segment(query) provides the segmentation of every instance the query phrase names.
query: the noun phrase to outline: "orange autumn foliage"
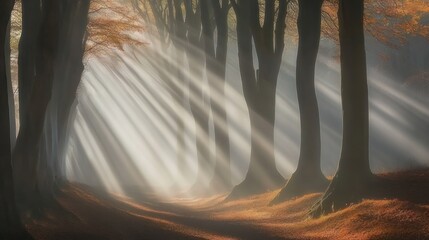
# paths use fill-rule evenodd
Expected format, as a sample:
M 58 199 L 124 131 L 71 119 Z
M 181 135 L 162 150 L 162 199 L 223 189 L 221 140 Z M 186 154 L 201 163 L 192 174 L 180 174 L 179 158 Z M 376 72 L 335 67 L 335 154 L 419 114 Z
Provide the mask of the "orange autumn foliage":
M 391 47 L 397 47 L 404 44 L 410 36 L 419 36 L 429 40 L 429 26 L 428 22 L 429 12 L 429 0 L 385 0 L 381 1 L 373 0 L 365 0 L 365 28 L 368 33 L 377 40 Z M 337 16 L 338 0 L 326 0 L 323 9 L 323 25 L 322 30 L 324 37 L 330 38 L 338 42 L 338 20 Z
M 139 17 L 134 13 L 129 4 L 121 2 L 118 0 L 92 0 L 90 8 L 89 17 L 87 42 L 86 55 L 101 55 L 110 53 L 114 49 L 123 50 L 124 45 L 139 45 L 143 44 L 141 38 L 139 38 L 139 34 L 143 29 L 143 25 Z
M 322 195 L 317 193 L 290 200 L 275 206 L 266 205 L 278 192 L 271 192 L 230 202 L 223 202 L 223 195 L 199 199 L 175 198 L 163 201 L 154 196 L 138 201 L 116 195 L 96 194 L 90 187 L 74 184 L 67 185 L 58 195 L 57 199 L 62 208 L 77 217 L 67 219 L 60 212 L 50 211 L 42 218 L 30 221 L 26 227 L 35 239 L 45 240 L 56 239 L 197 239 L 295 239 L 299 240 L 342 239 L 357 239 L 361 240 L 380 239 L 429 239 L 429 206 L 427 193 L 423 190 L 429 187 L 429 170 L 418 170 L 407 172 L 380 174 L 379 177 L 393 181 L 390 190 L 396 198 L 373 200 L 367 199 L 337 212 L 315 219 L 308 218 L 308 210 Z

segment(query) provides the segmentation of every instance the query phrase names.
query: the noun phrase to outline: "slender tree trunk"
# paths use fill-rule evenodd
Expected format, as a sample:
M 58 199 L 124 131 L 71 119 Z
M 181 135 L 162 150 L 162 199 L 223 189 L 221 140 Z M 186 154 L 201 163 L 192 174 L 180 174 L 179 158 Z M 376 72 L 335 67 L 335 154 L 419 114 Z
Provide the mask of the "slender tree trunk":
M 177 163 L 179 172 L 184 176 L 188 176 L 189 172 L 189 167 L 186 161 L 186 143 L 185 139 L 186 133 L 186 124 L 184 120 L 186 109 L 186 104 L 189 100 L 187 95 L 185 91 L 185 77 L 183 72 L 185 68 L 185 64 L 183 64 L 185 60 L 185 56 L 184 52 L 182 48 L 177 48 L 175 56 L 177 65 L 173 66 L 169 64 L 172 69 L 177 70 L 178 85 L 172 83 L 173 89 L 172 95 L 177 105 L 176 114 L 176 123 L 177 131 L 176 135 L 177 147 Z
M 209 0 L 211 1 L 215 19 L 217 34 L 216 50 L 214 50 L 214 35 L 210 36 L 206 44 L 213 47 L 213 51 L 215 55 L 211 56 L 213 59 L 205 63 L 213 66 L 207 69 L 213 74 L 213 79 L 208 79 L 211 90 L 212 88 L 211 101 L 213 116 L 216 149 L 215 156 L 215 164 L 213 177 L 210 184 L 210 188 L 216 191 L 228 191 L 232 189 L 230 158 L 230 144 L 226 106 L 226 96 L 225 92 L 226 74 L 226 64 L 228 44 L 228 21 L 229 5 L 228 1 L 222 1 L 222 6 L 220 6 L 220 0 Z M 208 24 L 203 24 L 203 29 L 204 26 Z
M 190 102 L 191 111 L 195 122 L 196 145 L 198 170 L 195 184 L 191 187 L 190 192 L 196 194 L 206 194 L 208 189 L 209 179 L 207 175 L 209 169 L 209 165 L 211 157 L 210 150 L 210 145 L 209 126 L 210 120 L 209 116 L 208 105 L 204 99 L 205 94 L 203 78 L 203 73 L 201 70 L 201 66 L 197 63 L 201 63 L 203 59 L 201 53 L 201 52 L 193 52 L 192 50 L 186 54 L 192 63 L 190 66 L 190 71 L 191 75 L 190 77 L 188 98 Z M 198 79 L 201 79 L 201 83 L 193 82 Z M 201 49 L 196 50 L 201 51 Z
M 11 129 L 10 109 L 12 108 L 8 92 L 8 82 L 9 80 L 7 71 L 10 71 L 7 66 L 7 61 L 10 61 L 10 50 L 5 49 L 10 45 L 5 43 L 11 39 L 7 37 L 8 26 L 10 22 L 11 12 L 14 5 L 14 0 L 5 0 L 0 3 L 0 92 L 0 175 L 0 239 L 26 239 L 28 238 L 20 221 L 17 209 L 15 204 L 13 179 L 12 172 L 12 160 Z
M 315 88 L 315 67 L 319 46 L 321 31 L 321 10 L 323 0 L 299 0 L 298 30 L 299 36 L 299 40 L 296 73 L 296 80 L 298 100 L 300 112 L 301 133 L 300 156 L 297 169 L 284 187 L 272 202 L 272 204 L 279 203 L 285 200 L 313 192 L 320 192 L 326 189 L 328 182 L 321 170 L 321 142 L 319 112 Z
M 372 186 L 371 182 L 373 178 L 370 168 L 369 159 L 369 126 L 368 93 L 366 63 L 365 43 L 363 22 L 364 6 L 364 0 L 349 1 L 345 0 L 339 1 L 339 11 L 338 11 L 340 31 L 341 57 L 341 74 L 343 114 L 343 137 L 341 157 L 337 172 L 320 203 L 314 207 L 312 214 L 316 216 L 330 211 L 339 209 L 362 199 L 369 191 Z
M 201 17 L 198 15 L 201 13 L 200 8 L 193 9 L 192 1 L 188 0 L 184 0 L 184 6 L 186 13 L 186 18 L 185 23 L 187 31 L 186 38 L 187 43 L 186 52 L 189 65 L 189 98 L 191 110 L 195 123 L 197 158 L 198 169 L 195 184 L 191 187 L 190 192 L 197 194 L 206 194 L 208 189 L 209 179 L 207 175 L 211 161 L 210 140 L 209 130 L 210 128 L 210 104 L 206 99 L 211 94 L 205 90 L 204 69 L 204 46 L 204 39 L 202 36 L 202 28 Z M 176 6 L 176 12 L 179 7 L 180 6 Z
M 11 58 L 10 60 L 11 52 L 10 40 L 11 30 L 11 21 L 9 21 L 9 23 L 7 27 L 6 36 L 5 49 L 6 57 L 5 61 L 6 65 L 7 85 L 8 95 L 10 107 L 9 111 L 10 127 L 10 135 L 11 147 L 12 151 L 15 146 L 16 140 L 16 128 L 15 107 L 14 93 L 12 81 L 11 66 Z
M 183 71 L 185 58 L 184 56 L 183 43 L 176 43 L 175 60 L 176 64 L 173 64 L 166 60 L 161 56 L 163 65 L 170 72 L 177 72 L 177 79 L 179 80 L 179 84 L 175 83 L 171 76 L 170 76 L 156 66 L 160 77 L 164 80 L 167 85 L 168 90 L 174 101 L 176 108 L 175 116 L 176 126 L 176 138 L 177 148 L 176 157 L 178 169 L 182 176 L 188 176 L 188 172 L 189 168 L 186 163 L 186 131 L 185 121 L 186 103 L 188 100 L 184 90 L 185 84 Z M 174 18 L 174 6 L 171 0 L 167 1 L 168 14 L 169 16 L 167 24 L 167 18 L 165 18 L 161 2 L 156 0 L 149 0 L 150 9 L 153 13 L 156 26 L 161 44 L 161 50 L 163 55 L 168 54 L 165 50 L 169 47 L 167 43 L 170 36 L 174 43 L 177 40 L 176 37 L 183 41 L 185 37 L 183 28 L 176 32 L 176 25 L 177 23 Z M 143 18 L 146 18 L 146 13 L 137 6 L 136 7 Z M 177 187 L 175 184 L 173 188 Z

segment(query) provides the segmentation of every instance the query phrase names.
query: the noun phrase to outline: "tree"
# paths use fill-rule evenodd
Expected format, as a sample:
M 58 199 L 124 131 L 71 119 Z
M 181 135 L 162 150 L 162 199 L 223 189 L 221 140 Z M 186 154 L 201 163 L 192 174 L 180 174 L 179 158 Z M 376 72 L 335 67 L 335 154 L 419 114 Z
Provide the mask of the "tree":
M 154 56 L 151 56 L 152 59 L 161 59 L 162 68 L 155 62 L 151 62 L 153 66 L 157 71 L 166 88 L 173 99 L 175 107 L 176 137 L 177 146 L 176 155 L 176 160 L 179 171 L 183 175 L 187 175 L 186 160 L 186 147 L 185 118 L 186 105 L 189 101 L 189 97 L 186 93 L 185 84 L 186 81 L 184 72 L 186 68 L 184 67 L 185 54 L 186 30 L 183 26 L 183 20 L 177 19 L 181 14 L 175 15 L 174 5 L 172 1 L 142 0 L 132 0 L 133 7 L 144 20 L 148 23 L 155 23 L 157 33 L 159 41 L 162 45 L 160 49 L 163 55 L 168 55 L 167 50 L 170 46 L 173 47 L 175 56 L 172 61 L 169 61 L 157 52 L 153 52 Z M 176 73 L 177 81 L 169 74 L 167 73 Z M 149 27 L 148 31 L 152 30 Z
M 104 55 L 109 55 L 116 50 L 123 50 L 124 45 L 130 45 L 139 46 L 146 43 L 133 34 L 145 30 L 139 16 L 133 12 L 132 6 L 129 4 L 124 4 L 116 0 L 91 0 L 88 18 L 89 16 L 87 30 L 85 34 L 86 43 L 85 46 L 85 57 L 99 56 Z
M 45 116 L 41 150 L 38 161 L 39 163 L 39 181 L 41 182 L 40 191 L 42 191 L 42 195 L 53 195 L 55 178 L 60 178 L 64 175 L 65 171 L 61 163 L 64 163 L 64 152 L 66 148 L 69 118 L 72 111 L 72 107 L 75 100 L 77 91 L 84 69 L 83 60 L 86 44 L 88 19 L 88 15 L 90 4 L 90 0 L 69 0 L 63 2 L 64 6 L 63 16 L 60 20 L 61 24 L 61 29 L 59 33 L 59 46 L 55 57 L 56 59 L 52 89 L 52 95 Z
M 31 5 L 36 1 L 28 1 L 24 0 L 22 4 L 23 20 L 22 38 L 20 44 L 19 66 L 20 71 L 19 80 L 21 102 L 24 107 L 20 109 L 21 117 L 20 130 L 16 147 L 13 154 L 15 179 L 16 179 L 18 201 L 24 209 L 40 214 L 42 208 L 55 204 L 54 191 L 62 179 L 64 172 L 62 164 L 69 126 L 69 120 L 72 115 L 77 91 L 84 68 L 83 59 L 85 54 L 96 54 L 105 53 L 106 49 L 121 48 L 125 43 L 140 44 L 141 42 L 130 36 L 131 32 L 141 28 L 132 14 L 125 14 L 129 9 L 109 1 L 71 0 L 59 1 L 41 0 L 39 4 Z M 88 30 L 88 17 L 90 6 L 93 16 Z M 102 4 L 110 4 L 108 7 Z
M 321 31 L 321 13 L 323 0 L 299 0 L 298 29 L 299 39 L 296 72 L 296 81 L 299 107 L 300 111 L 301 135 L 300 156 L 297 169 L 283 188 L 272 202 L 273 204 L 278 203 L 291 198 L 309 193 L 324 191 L 328 185 L 328 181 L 323 174 L 321 170 L 321 142 L 319 112 L 317 101 L 315 86 L 315 65 L 319 46 Z
M 180 82 L 178 83 L 189 87 L 189 96 L 184 97 L 190 106 L 195 123 L 196 143 L 198 167 L 197 180 L 189 191 L 195 193 L 207 193 L 209 185 L 218 190 L 222 191 L 230 188 L 229 149 L 229 138 L 227 129 L 227 122 L 224 87 L 225 83 L 227 46 L 228 42 L 228 15 L 230 6 L 228 1 L 214 1 L 210 0 L 198 1 L 140 1 L 133 1 L 135 7 L 142 17 L 155 25 L 159 36 L 165 47 L 171 42 L 178 53 L 184 51 L 189 65 L 183 73 L 183 57 L 176 58 L 177 76 L 180 81 L 184 77 L 188 78 L 188 83 Z M 211 140 L 209 135 L 210 121 L 210 114 L 213 118 L 216 147 L 215 173 L 209 184 L 206 172 L 210 170 L 209 163 L 212 157 L 207 141 Z M 174 82 L 169 84 L 168 88 L 173 90 L 172 95 L 176 95 L 184 90 L 175 91 Z M 214 32 L 217 28 L 216 36 L 219 41 L 215 41 Z M 208 83 L 208 90 L 206 90 L 205 78 Z M 177 114 L 176 119 L 180 119 L 181 114 Z M 176 99 L 180 102 L 184 100 Z M 213 98 L 214 94 L 218 97 Z
M 21 109 L 21 116 L 22 120 L 17 146 L 14 152 L 15 174 L 19 188 L 18 195 L 20 201 L 26 210 L 35 210 L 47 204 L 55 202 L 53 196 L 55 178 L 65 140 L 65 135 L 69 114 L 83 70 L 82 60 L 85 47 L 84 34 L 85 36 L 89 4 L 89 0 L 80 1 L 64 1 L 60 3 L 52 3 L 48 1 L 43 1 L 41 7 L 40 31 L 35 31 L 31 28 L 37 28 L 37 19 L 32 22 L 27 22 L 28 26 L 23 27 L 23 35 L 28 37 L 21 40 L 20 48 L 23 48 L 23 53 L 35 54 L 35 61 L 22 60 L 29 54 L 20 54 L 20 67 L 25 74 L 20 75 L 20 79 L 27 78 L 20 86 L 25 89 L 25 84 L 32 83 L 31 92 L 23 91 L 20 95 L 29 99 L 28 108 Z M 23 2 L 23 19 L 27 18 L 36 11 L 28 11 L 28 2 Z M 36 43 L 28 43 L 28 38 L 34 34 L 38 35 Z M 26 174 L 27 178 L 22 178 L 22 174 Z M 34 199 L 29 203 L 30 195 Z M 48 15 L 47 11 L 54 11 Z M 27 71 L 34 72 L 31 75 Z M 49 32 L 46 28 L 51 28 Z
M 417 36 L 429 39 L 429 24 L 421 24 L 429 10 L 427 0 L 387 0 L 381 1 L 365 0 L 365 9 L 364 22 L 365 32 L 376 39 L 380 42 L 392 48 L 396 48 L 404 44 L 408 40 L 410 36 Z M 333 40 L 338 43 L 339 42 L 338 27 L 339 29 L 337 12 L 339 0 L 326 0 L 322 10 L 322 35 L 327 38 Z
M 37 41 L 40 27 L 41 15 L 41 0 L 21 0 L 22 22 L 22 32 L 19 43 L 19 52 L 18 63 L 19 67 L 18 71 L 19 77 L 18 76 L 19 94 L 19 107 L 20 125 L 25 125 L 25 117 L 33 83 L 34 77 L 36 71 L 35 66 L 37 46 Z
M 14 178 L 16 183 L 18 200 L 22 203 L 25 209 L 29 208 L 33 210 L 37 209 L 42 199 L 37 181 L 37 159 L 40 153 L 41 140 L 46 111 L 52 94 L 52 89 L 54 74 L 54 67 L 55 59 L 58 48 L 58 40 L 60 28 L 59 20 L 61 11 L 61 5 L 59 1 L 47 0 L 43 2 L 41 25 L 37 41 L 37 49 L 35 59 L 35 72 L 32 90 L 30 94 L 27 109 L 23 116 L 25 124 L 21 125 L 15 149 L 13 154 L 14 168 Z
M 333 10 L 338 8 L 338 1 L 326 1 L 322 9 L 322 1 L 301 1 L 299 3 L 298 25 L 299 41 L 297 67 L 297 77 L 298 97 L 301 115 L 301 146 L 300 157 L 297 170 L 291 177 L 286 185 L 271 203 L 274 204 L 290 198 L 308 193 L 321 191 L 328 184 L 326 179 L 320 171 L 320 126 L 314 84 L 314 69 L 321 29 L 323 36 L 338 42 L 338 19 Z M 367 33 L 379 41 L 391 47 L 397 47 L 406 42 L 409 36 L 420 36 L 427 37 L 428 28 L 420 24 L 427 7 L 423 1 L 390 0 L 382 2 L 366 1 L 365 7 L 364 24 Z M 308 82 L 312 84 L 303 84 Z
M 263 25 L 260 24 L 260 6 L 257 0 L 232 0 L 231 3 L 235 12 L 237 20 L 237 38 L 240 72 L 242 80 L 244 95 L 249 111 L 251 130 L 251 156 L 249 169 L 243 182 L 236 186 L 228 197 L 230 199 L 256 194 L 277 188 L 284 183 L 284 179 L 276 168 L 274 148 L 274 133 L 276 90 L 277 82 L 283 55 L 285 45 L 284 41 L 286 25 L 285 21 L 287 13 L 287 9 L 289 1 L 285 0 L 278 1 L 278 10 L 276 15 L 276 1 L 272 0 L 266 0 L 264 3 L 264 18 Z M 259 64 L 259 68 L 255 71 L 253 60 L 253 47 L 252 40 L 253 40 Z
M 176 79 L 172 79 L 159 71 L 160 75 L 167 82 L 166 87 L 170 90 L 171 94 L 180 107 L 177 108 L 176 119 L 178 131 L 177 133 L 178 151 L 177 155 L 178 159 L 178 166 L 181 173 L 187 172 L 184 156 L 184 150 L 185 146 L 184 135 L 185 126 L 183 110 L 186 109 L 186 104 L 189 103 L 191 111 L 195 124 L 195 128 L 198 172 L 197 173 L 197 179 L 189 191 L 193 193 L 206 193 L 208 188 L 207 176 L 205 174 L 208 169 L 211 156 L 207 142 L 209 138 L 210 116 L 210 107 L 205 98 L 209 98 L 209 93 L 205 91 L 204 70 L 203 62 L 205 57 L 202 33 L 201 12 L 200 0 L 192 1 L 194 0 L 175 1 L 171 0 L 163 1 L 149 0 L 151 1 L 134 0 L 133 4 L 141 16 L 149 22 L 154 22 L 164 49 L 168 47 L 171 42 L 176 53 L 173 63 L 165 63 L 167 69 L 173 69 L 173 72 L 177 72 Z M 186 59 L 188 63 L 186 67 Z
M 196 181 L 189 192 L 206 195 L 209 183 L 206 174 L 210 168 L 209 164 L 211 160 L 211 154 L 209 146 L 210 138 L 209 132 L 210 126 L 210 91 L 205 90 L 204 68 L 200 65 L 205 60 L 204 41 L 201 17 L 202 15 L 201 1 L 184 0 L 183 5 L 185 12 L 185 19 L 184 23 L 186 27 L 186 54 L 189 66 L 189 100 L 192 115 L 195 121 L 196 144 L 197 152 L 198 169 Z M 180 1 L 175 1 L 176 16 L 181 6 Z M 204 100 L 207 96 L 208 101 Z
M 338 13 L 340 36 L 341 64 L 341 76 L 343 112 L 343 136 L 341 156 L 337 172 L 328 188 L 320 201 L 313 208 L 311 214 L 316 216 L 345 207 L 349 204 L 360 200 L 368 193 L 371 186 L 371 182 L 374 178 L 371 172 L 369 162 L 369 126 L 368 93 L 365 46 L 364 31 L 364 0 L 354 1 L 340 0 L 339 4 Z
M 230 157 L 230 145 L 226 107 L 225 83 L 226 81 L 226 65 L 228 46 L 228 16 L 231 6 L 228 0 L 201 0 L 202 14 L 202 24 L 206 61 L 206 75 L 211 89 L 210 100 L 213 114 L 214 130 L 216 149 L 214 173 L 210 183 L 210 189 L 217 191 L 227 191 L 231 190 L 232 184 L 231 180 Z M 214 27 L 212 27 L 210 13 L 211 8 L 214 16 Z M 214 31 L 216 27 L 216 38 L 217 40 L 215 45 Z
M 11 69 L 7 67 L 7 63 L 10 59 L 9 50 L 5 49 L 9 46 L 6 42 L 11 40 L 7 36 L 8 26 L 10 23 L 11 14 L 15 1 L 10 0 L 0 2 L 0 92 L 0 165 L 0 222 L 0 238 L 5 239 L 29 239 L 29 238 L 20 221 L 19 215 L 15 204 L 14 187 L 12 171 L 12 155 L 11 132 L 11 121 L 10 110 L 14 104 L 11 101 L 8 84 L 10 84 L 7 71 Z

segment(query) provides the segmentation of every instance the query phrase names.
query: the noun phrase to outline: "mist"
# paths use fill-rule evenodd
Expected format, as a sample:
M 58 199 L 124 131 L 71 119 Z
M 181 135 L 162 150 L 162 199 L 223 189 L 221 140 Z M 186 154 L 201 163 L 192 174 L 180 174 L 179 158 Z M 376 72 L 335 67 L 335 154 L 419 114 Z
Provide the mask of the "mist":
M 134 197 L 150 193 L 165 196 L 194 196 L 188 190 L 196 180 L 198 170 L 195 143 L 195 128 L 188 103 L 181 109 L 186 125 L 186 166 L 178 166 L 176 153 L 177 147 L 175 136 L 177 129 L 174 120 L 177 115 L 176 107 L 160 72 L 165 71 L 177 86 L 189 91 L 188 84 L 196 84 L 193 76 L 188 76 L 188 82 L 184 84 L 177 79 L 175 69 L 168 71 L 163 65 L 163 61 L 170 59 L 175 50 L 172 46 L 166 51 L 153 35 L 144 37 L 149 43 L 138 47 L 128 47 L 109 56 L 91 58 L 88 62 L 78 93 L 75 112 L 71 125 L 69 142 L 65 157 L 66 175 L 68 180 L 98 187 L 107 191 Z M 394 50 L 367 36 L 367 52 L 370 110 L 370 159 L 372 171 L 377 173 L 411 169 L 429 165 L 428 135 L 429 99 L 424 93 L 417 78 L 413 83 L 407 79 L 425 71 L 429 65 L 429 53 L 420 49 L 429 49 L 429 44 L 423 39 L 411 39 L 408 45 Z M 322 40 L 316 67 L 316 86 L 321 118 L 322 156 L 322 170 L 325 175 L 331 176 L 335 173 L 340 156 L 342 133 L 342 117 L 340 89 L 340 67 L 338 57 L 338 47 L 329 40 Z M 300 145 L 300 124 L 295 82 L 296 46 L 288 46 L 284 54 L 278 85 L 276 103 L 275 143 L 277 168 L 286 179 L 294 172 L 298 162 Z M 227 128 L 230 135 L 232 181 L 235 185 L 243 180 L 249 165 L 250 145 L 249 114 L 245 103 L 238 66 L 236 41 L 232 39 L 228 49 L 226 95 L 228 122 Z M 213 129 L 211 125 L 210 135 L 205 140 L 213 155 L 214 150 Z M 213 174 L 212 167 L 207 167 L 205 174 L 209 180 Z M 188 61 L 194 67 L 204 67 L 203 63 Z M 390 56 L 384 61 L 382 56 Z M 414 62 L 407 61 L 411 56 Z M 210 164 L 214 164 L 213 156 Z M 191 89 L 190 102 L 193 94 Z

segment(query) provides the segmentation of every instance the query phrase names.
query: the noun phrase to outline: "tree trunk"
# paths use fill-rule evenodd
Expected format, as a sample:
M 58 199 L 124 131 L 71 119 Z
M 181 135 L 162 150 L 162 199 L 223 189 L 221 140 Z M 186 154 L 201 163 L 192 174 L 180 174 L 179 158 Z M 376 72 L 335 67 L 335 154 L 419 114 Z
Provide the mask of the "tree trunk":
M 237 16 L 237 37 L 240 73 L 242 79 L 244 96 L 249 110 L 251 129 L 251 156 L 249 169 L 243 182 L 236 186 L 228 197 L 227 200 L 266 192 L 277 188 L 284 184 L 284 179 L 276 168 L 274 138 L 274 130 L 276 99 L 276 90 L 278 77 L 280 70 L 284 48 L 285 23 L 288 1 L 284 0 L 279 0 L 277 15 L 275 9 L 276 6 L 275 1 L 265 0 L 265 14 L 263 27 L 260 24 L 260 15 L 259 4 L 257 0 L 242 0 L 232 4 Z M 253 61 L 253 42 L 254 42 L 259 64 L 259 69 L 255 72 Z
M 189 85 L 189 95 L 191 110 L 195 123 L 196 144 L 197 156 L 197 161 L 198 167 L 196 180 L 193 186 L 191 187 L 190 192 L 196 194 L 207 194 L 208 186 L 209 183 L 207 174 L 209 169 L 209 165 L 211 156 L 210 151 L 210 146 L 209 125 L 210 121 L 208 107 L 204 100 L 204 86 L 203 82 L 197 83 L 192 81 L 198 78 L 202 80 L 203 76 L 202 72 L 199 68 L 202 66 L 194 66 L 195 63 L 190 65 L 191 79 Z M 200 53 L 194 54 L 190 54 L 188 51 L 188 59 L 193 59 L 190 61 L 202 62 L 197 60 L 200 56 Z
M 67 2 L 65 17 L 61 29 L 66 31 L 61 34 L 62 39 L 60 42 L 62 43 L 61 47 L 62 51 L 60 52 L 61 60 L 61 65 L 56 68 L 54 87 L 54 92 L 52 104 L 54 105 L 51 113 L 56 121 L 55 126 L 57 127 L 55 131 L 58 137 L 53 139 L 58 146 L 53 155 L 54 169 L 57 175 L 63 171 L 60 163 L 64 161 L 64 154 L 66 139 L 66 134 L 68 127 L 70 112 L 76 97 L 77 90 L 81 80 L 84 69 L 83 60 L 86 43 L 86 33 L 88 21 L 88 16 L 90 0 L 74 0 Z
M 10 135 L 11 147 L 12 151 L 15 146 L 16 140 L 16 127 L 15 106 L 14 93 L 12 81 L 11 66 L 11 58 L 10 60 L 11 52 L 10 40 L 11 28 L 11 24 L 10 20 L 7 27 L 6 36 L 5 49 L 6 57 L 5 61 L 6 65 L 7 85 L 8 95 L 10 107 L 9 111 L 10 127 Z
M 299 0 L 298 30 L 299 36 L 299 40 L 296 73 L 296 80 L 298 100 L 300 112 L 301 133 L 300 156 L 297 169 L 285 186 L 279 193 L 271 203 L 276 204 L 292 198 L 314 192 L 321 192 L 325 190 L 328 185 L 328 181 L 324 176 L 321 170 L 321 142 L 319 112 L 315 88 L 315 67 L 319 46 L 321 31 L 321 10 L 323 0 Z
M 10 38 L 7 38 L 8 25 L 10 21 L 11 13 L 14 4 L 14 0 L 5 0 L 0 3 L 0 92 L 0 174 L 0 213 L 0 239 L 27 239 L 28 237 L 20 221 L 15 203 L 13 178 L 12 173 L 12 156 L 10 116 L 9 113 L 11 108 L 13 108 L 9 100 L 8 85 L 9 84 L 7 63 L 10 59 L 10 51 L 6 50 L 7 46 L 6 41 L 10 41 Z
M 188 173 L 189 168 L 186 163 L 186 144 L 185 121 L 186 103 L 189 101 L 184 90 L 185 84 L 183 71 L 185 58 L 184 55 L 183 43 L 175 43 L 176 46 L 175 59 L 176 64 L 171 63 L 161 56 L 154 56 L 157 58 L 162 59 L 162 65 L 167 69 L 167 72 L 177 72 L 178 84 L 167 74 L 157 66 L 154 66 L 156 69 L 162 80 L 164 80 L 167 88 L 174 101 L 175 106 L 176 136 L 177 150 L 176 154 L 177 168 L 181 176 L 188 176 L 189 172 Z M 155 0 L 150 0 L 149 3 L 150 9 L 153 13 L 156 26 L 161 44 L 161 50 L 163 55 L 167 54 L 166 50 L 168 47 L 168 36 L 174 42 L 180 38 L 180 40 L 185 40 L 184 37 L 183 29 L 176 31 L 175 26 L 174 15 L 175 15 L 173 10 L 174 6 L 171 0 L 167 2 L 168 14 L 171 17 L 167 20 L 164 16 L 162 2 Z M 145 13 L 138 7 L 137 8 L 142 17 L 145 17 Z M 177 185 L 173 185 L 172 190 L 178 187 Z
M 177 164 L 179 172 L 184 176 L 188 176 L 189 172 L 189 167 L 186 161 L 186 126 L 185 122 L 186 108 L 186 104 L 189 100 L 184 88 L 185 88 L 185 77 L 183 73 L 185 57 L 183 49 L 177 49 L 175 57 L 178 64 L 173 67 L 169 63 L 169 67 L 177 69 L 179 84 L 182 86 L 175 86 L 175 84 L 170 84 L 174 86 L 174 89 L 172 93 L 173 98 L 177 107 L 176 110 L 176 116 L 175 118 L 177 130 L 176 134 L 177 148 Z
M 54 69 L 57 52 L 59 34 L 60 2 L 56 0 L 47 0 L 43 2 L 43 14 L 40 31 L 38 39 L 36 59 L 36 70 L 34 82 L 30 96 L 27 110 L 24 114 L 24 123 L 21 127 L 13 157 L 14 165 L 14 176 L 17 193 L 18 201 L 22 204 L 23 210 L 39 210 L 42 201 L 37 180 L 37 174 L 38 158 L 40 153 L 41 141 L 47 108 L 52 95 L 52 88 L 54 76 Z
M 19 77 L 18 76 L 19 94 L 19 106 L 20 126 L 25 125 L 25 116 L 27 111 L 27 107 L 31 92 L 36 70 L 35 68 L 36 64 L 37 41 L 38 41 L 41 17 L 41 0 L 22 0 L 22 33 L 19 44 L 19 54 L 18 63 L 19 67 L 18 71 Z
M 214 55 L 205 63 L 211 66 L 207 68 L 213 75 L 207 75 L 209 76 L 213 76 L 213 79 L 208 79 L 209 84 L 212 91 L 210 103 L 211 102 L 214 126 L 216 150 L 215 155 L 215 164 L 213 177 L 210 183 L 210 189 L 219 192 L 230 191 L 232 187 L 230 160 L 230 144 L 226 106 L 225 81 L 226 83 L 226 63 L 228 43 L 228 23 L 229 3 L 224 0 L 221 7 L 219 0 L 212 0 L 211 3 L 213 9 L 217 32 L 216 50 L 214 50 L 214 38 L 213 34 L 208 38 L 206 45 L 212 46 Z M 203 24 L 203 29 L 207 28 L 207 24 Z
M 187 31 L 187 43 L 186 52 L 189 65 L 189 98 L 191 111 L 195 122 L 196 144 L 198 169 L 195 184 L 191 187 L 190 192 L 196 194 L 207 194 L 209 182 L 209 179 L 207 175 L 211 161 L 210 140 L 209 130 L 210 128 L 210 103 L 207 102 L 205 98 L 210 96 L 210 92 L 206 92 L 205 89 L 204 71 L 202 63 L 204 63 L 204 40 L 201 36 L 202 25 L 200 15 L 200 9 L 198 8 L 194 10 L 193 5 L 190 0 L 186 0 L 184 3 L 184 7 L 186 11 L 186 18 L 185 22 Z
M 338 13 L 339 17 L 341 54 L 341 74 L 343 114 L 343 136 L 341 157 L 337 172 L 321 201 L 312 209 L 312 216 L 318 216 L 326 212 L 343 208 L 349 204 L 359 201 L 370 191 L 371 183 L 374 179 L 370 169 L 369 158 L 369 127 L 368 94 L 366 63 L 365 43 L 363 22 L 364 6 L 364 0 L 355 1 L 341 0 L 339 3 L 339 9 Z

